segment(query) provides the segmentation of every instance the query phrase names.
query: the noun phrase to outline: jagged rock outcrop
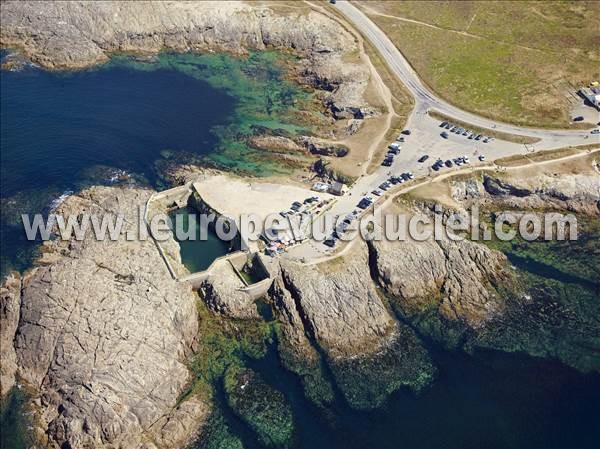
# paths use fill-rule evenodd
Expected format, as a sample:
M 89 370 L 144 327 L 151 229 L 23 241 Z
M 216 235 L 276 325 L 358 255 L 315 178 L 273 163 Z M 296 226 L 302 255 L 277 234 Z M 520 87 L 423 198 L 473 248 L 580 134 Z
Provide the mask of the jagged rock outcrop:
M 21 297 L 21 277 L 17 274 L 10 274 L 0 288 L 0 321 L 2 325 L 0 327 L 0 397 L 4 397 L 15 384 L 15 374 L 17 370 L 16 357 L 13 342 L 19 322 L 19 316 Z
M 349 151 L 347 147 L 337 144 L 332 144 L 325 142 L 313 137 L 306 136 L 302 136 L 299 140 L 300 142 L 311 154 L 328 156 L 343 157 L 347 155 Z
M 47 265 L 36 267 L 24 276 L 21 291 L 20 325 L 15 340 L 19 377 L 39 392 L 41 408 L 38 434 L 47 434 L 49 447 L 94 448 L 181 447 L 207 414 L 207 405 L 196 398 L 178 405 L 177 401 L 191 379 L 185 363 L 197 331 L 196 296 L 189 287 L 172 279 L 152 240 L 125 240 L 125 233 L 136 227 L 138 206 L 144 203 L 151 191 L 138 189 L 92 188 L 66 200 L 57 212 L 81 217 L 85 213 L 97 216 L 123 214 L 125 218 L 122 231 L 117 241 L 96 241 L 89 230 L 84 240 L 54 241 L 45 246 Z
M 281 260 L 281 276 L 286 287 L 296 302 L 308 331 L 333 357 L 342 356 L 346 357 L 366 352 L 375 352 L 393 330 L 395 323 L 380 299 L 369 276 L 366 249 L 362 246 L 360 252 L 351 258 L 345 258 L 337 267 L 330 264 L 307 266 Z
M 270 6 L 231 1 L 147 2 L 110 1 L 48 2 L 7 1 L 1 3 L 1 22 L 0 41 L 3 47 L 17 47 L 35 62 L 48 68 L 80 68 L 106 61 L 109 53 L 118 52 L 156 53 L 164 49 L 180 52 L 191 51 L 220 50 L 241 54 L 250 49 L 259 50 L 270 48 L 291 49 L 304 58 L 297 68 L 297 75 L 303 81 L 328 92 L 323 99 L 336 116 L 362 118 L 377 112 L 365 104 L 363 93 L 368 83 L 369 73 L 365 66 L 348 62 L 344 55 L 355 51 L 357 45 L 353 36 L 331 18 L 314 10 L 289 8 L 273 10 Z
M 300 377 L 306 396 L 316 404 L 321 405 L 331 403 L 334 398 L 333 388 L 328 380 L 324 377 L 322 361 L 319 353 L 310 341 L 306 333 L 299 311 L 291 294 L 286 288 L 281 277 L 277 276 L 272 284 L 269 294 L 273 308 L 279 324 L 278 329 L 278 349 L 281 362 L 287 369 L 295 373 Z
M 452 194 L 453 198 L 466 204 L 475 202 L 481 205 L 487 205 L 499 208 L 522 210 L 547 210 L 566 211 L 594 216 L 600 215 L 600 176 L 596 173 L 587 173 L 561 174 L 561 176 L 551 176 L 541 173 L 531 178 L 512 178 L 504 179 L 484 174 L 481 179 L 472 179 L 451 182 Z
M 256 319 L 260 318 L 254 301 L 250 295 L 240 289 L 244 288 L 244 284 L 238 277 L 229 261 L 225 260 L 217 260 L 211 267 L 211 273 L 209 278 L 202 283 L 201 288 L 204 300 L 210 309 L 216 312 L 232 318 L 243 319 Z
M 256 135 L 258 136 L 253 136 L 248 139 L 248 144 L 252 147 L 260 150 L 284 153 L 303 153 L 303 148 L 300 146 L 292 139 L 282 136 Z
M 285 344 L 287 353 L 296 360 L 302 360 L 309 365 L 318 363 L 319 355 L 308 339 L 305 332 L 303 322 L 297 307 L 290 293 L 286 288 L 282 280 L 279 276 L 274 282 L 269 293 L 278 319 L 281 324 L 282 342 Z
M 420 243 L 412 240 L 400 241 L 374 241 L 369 243 L 371 254 L 371 268 L 380 286 L 390 295 L 396 299 L 399 306 L 409 317 L 434 310 L 436 314 L 450 322 L 465 323 L 469 328 L 477 329 L 504 311 L 504 298 L 495 292 L 497 287 L 512 277 L 505 256 L 480 244 L 466 240 L 458 241 L 429 239 Z
M 319 354 L 309 345 L 315 345 L 321 348 L 336 383 L 351 406 L 360 409 L 376 408 L 393 392 L 404 385 L 417 391 L 431 381 L 434 370 L 427 352 L 412 330 L 392 317 L 381 299 L 369 274 L 368 253 L 364 244 L 351 254 L 333 262 L 327 262 L 313 266 L 304 266 L 286 261 L 281 261 L 281 279 L 271 292 L 284 332 L 284 336 L 296 340 L 310 361 Z M 315 365 L 312 361 L 312 370 L 307 374 L 313 382 L 304 384 L 308 391 L 327 391 L 321 378 L 315 375 Z M 310 335 L 310 341 L 301 335 L 301 331 Z

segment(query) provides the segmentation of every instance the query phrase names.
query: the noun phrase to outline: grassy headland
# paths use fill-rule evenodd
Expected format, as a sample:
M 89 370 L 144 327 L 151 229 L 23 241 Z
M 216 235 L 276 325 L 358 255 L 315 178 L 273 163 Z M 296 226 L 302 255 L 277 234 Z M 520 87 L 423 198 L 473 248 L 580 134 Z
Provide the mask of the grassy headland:
M 597 22 L 589 19 L 600 15 L 600 2 L 497 2 L 467 1 L 461 2 L 380 1 L 356 3 L 383 30 L 403 53 L 425 82 L 443 98 L 465 109 L 493 118 L 529 126 L 568 127 L 570 105 L 566 96 L 572 87 L 598 79 L 600 75 L 600 45 Z

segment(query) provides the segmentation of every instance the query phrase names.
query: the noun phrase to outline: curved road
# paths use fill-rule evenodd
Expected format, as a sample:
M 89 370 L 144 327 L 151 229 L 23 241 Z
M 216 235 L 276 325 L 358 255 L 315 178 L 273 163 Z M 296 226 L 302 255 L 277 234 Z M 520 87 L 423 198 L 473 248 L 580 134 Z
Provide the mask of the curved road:
M 335 6 L 375 47 L 384 58 L 389 66 L 410 91 L 415 99 L 415 107 L 412 115 L 423 113 L 432 108 L 447 115 L 479 127 L 491 129 L 507 133 L 533 137 L 545 140 L 545 147 L 559 147 L 600 142 L 600 135 L 590 135 L 590 131 L 574 130 L 553 130 L 522 127 L 489 119 L 467 112 L 456 107 L 439 98 L 422 83 L 417 74 L 406 59 L 382 30 L 376 25 L 361 11 L 347 1 L 338 1 Z

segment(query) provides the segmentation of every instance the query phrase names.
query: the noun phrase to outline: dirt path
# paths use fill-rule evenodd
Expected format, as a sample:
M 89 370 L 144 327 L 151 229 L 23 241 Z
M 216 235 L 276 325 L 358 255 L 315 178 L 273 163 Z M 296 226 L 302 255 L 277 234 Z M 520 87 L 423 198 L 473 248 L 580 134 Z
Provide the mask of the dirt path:
M 379 206 L 382 210 L 389 206 L 398 196 L 408 193 L 427 184 L 436 183 L 455 176 L 469 173 L 474 174 L 478 172 L 503 172 L 562 162 L 591 155 L 592 154 L 600 153 L 600 148 L 558 158 L 541 161 L 535 161 L 512 167 L 503 167 L 497 166 L 493 163 L 488 166 L 476 167 L 469 167 L 449 172 L 427 179 L 423 179 L 409 186 L 403 187 L 389 195 Z M 361 241 L 362 237 L 358 236 L 347 243 L 340 251 L 330 255 L 304 262 L 303 265 L 313 265 L 326 262 L 348 254 L 355 246 L 357 241 Z
M 365 175 L 377 150 L 381 145 L 385 145 L 384 140 L 388 131 L 391 127 L 393 118 L 398 116 L 393 106 L 392 99 L 392 93 L 383 80 L 371 61 L 364 48 L 364 41 L 361 34 L 357 31 L 347 22 L 331 12 L 324 7 L 307 0 L 303 1 L 310 6 L 310 7 L 336 21 L 341 25 L 357 39 L 360 59 L 369 69 L 372 82 L 377 94 L 384 104 L 387 111 L 383 113 L 385 117 L 384 120 L 370 140 L 370 144 L 366 151 L 366 158 L 361 166 L 360 175 Z M 342 144 L 349 148 L 351 152 L 365 152 L 364 148 L 357 148 L 356 140 L 356 136 L 350 136 L 345 139 L 326 141 L 335 144 Z M 358 131 L 359 135 L 363 130 L 362 129 Z
M 488 37 L 479 35 L 465 31 L 442 27 L 421 21 L 383 13 L 376 10 L 364 3 L 360 2 L 355 4 L 365 12 L 369 14 L 393 19 L 405 22 L 412 23 L 438 30 L 450 32 L 464 36 L 510 46 L 514 46 L 525 50 L 534 51 L 546 54 L 549 54 L 550 52 L 536 48 L 510 42 L 488 38 Z M 467 28 L 468 31 L 475 17 L 475 14 L 471 19 L 471 20 Z

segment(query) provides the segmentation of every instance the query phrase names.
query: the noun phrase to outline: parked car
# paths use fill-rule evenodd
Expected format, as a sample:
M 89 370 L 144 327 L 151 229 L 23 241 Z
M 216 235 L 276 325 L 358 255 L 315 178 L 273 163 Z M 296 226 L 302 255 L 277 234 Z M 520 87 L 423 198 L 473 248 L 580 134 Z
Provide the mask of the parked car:
M 425 162 L 429 157 L 428 155 L 424 155 L 418 159 L 418 162 L 421 163 Z
M 445 127 L 448 123 L 447 121 L 443 121 L 439 126 L 441 127 Z
M 323 242 L 324 244 L 325 245 L 331 248 L 335 246 L 336 242 L 336 240 L 332 238 L 328 238 Z M 332 0 L 334 1 L 336 0 Z
M 573 118 L 573 122 L 579 122 L 584 120 L 584 117 L 582 116 L 577 116 Z
M 406 135 L 410 135 L 411 133 L 412 132 L 408 129 L 404 130 L 400 133 Z
M 475 140 L 480 141 L 483 136 L 480 134 L 478 134 L 475 138 Z
M 445 126 L 445 129 L 448 129 L 452 128 L 453 125 L 451 123 L 447 123 Z
M 479 161 L 485 161 L 486 159 L 485 155 L 481 155 L 478 157 Z
M 357 207 L 360 209 L 367 209 L 372 203 L 373 202 L 367 199 L 368 198 L 364 198 L 358 203 Z
M 600 129 L 595 129 L 591 131 L 591 134 L 600 134 Z
M 447 132 L 443 132 L 439 135 L 442 135 L 440 136 L 446 139 L 448 138 L 448 134 Z
M 453 164 L 451 160 L 446 160 L 444 164 L 448 167 L 449 167 L 449 168 L 453 166 Z
M 382 192 L 376 189 L 371 192 L 373 195 L 380 196 Z

